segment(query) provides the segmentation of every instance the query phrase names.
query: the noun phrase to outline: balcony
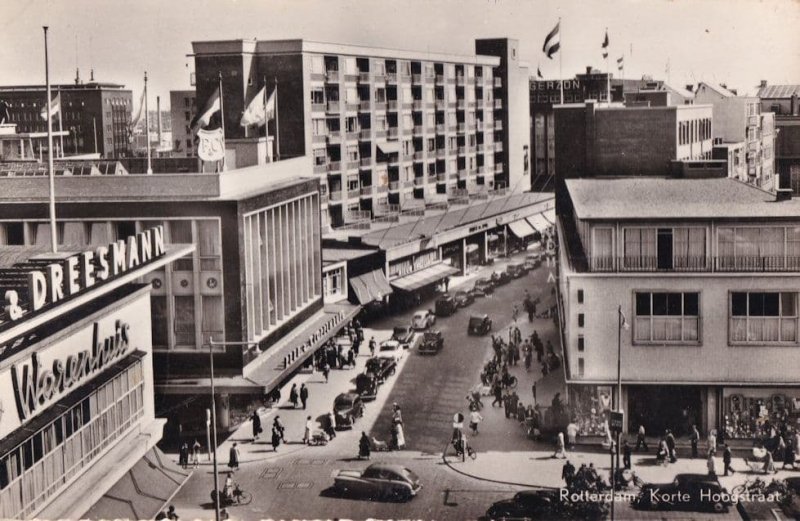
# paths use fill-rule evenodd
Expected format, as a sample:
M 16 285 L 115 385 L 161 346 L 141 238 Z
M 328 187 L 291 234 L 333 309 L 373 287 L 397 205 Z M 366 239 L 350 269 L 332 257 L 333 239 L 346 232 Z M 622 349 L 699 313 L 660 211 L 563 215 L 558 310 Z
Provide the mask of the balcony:
M 417 111 L 422 110 L 423 106 L 423 101 L 421 100 L 413 100 L 412 105 L 413 110 Z
M 326 111 L 329 113 L 339 113 L 340 111 L 340 102 L 338 101 L 328 101 L 326 105 Z
M 387 109 L 391 111 L 397 111 L 398 109 L 398 104 L 397 100 L 391 100 L 387 102 Z
M 435 82 L 438 83 L 443 84 L 445 80 L 444 77 L 445 76 L 441 74 L 437 74 L 435 77 Z
M 388 191 L 388 187 L 385 185 L 379 185 L 376 190 L 378 194 L 385 193 Z
M 495 142 L 494 145 L 494 151 L 497 152 L 502 152 L 503 150 L 503 143 L 501 142 Z
M 328 169 L 328 165 L 327 163 L 324 163 L 320 164 L 315 164 L 313 167 L 313 173 L 318 174 L 320 174 L 327 173 Z
M 496 109 L 502 109 L 503 104 L 501 99 L 495 99 L 493 105 L 495 110 Z
M 325 72 L 325 81 L 329 83 L 338 83 L 339 81 L 339 71 L 337 70 L 330 70 Z
M 471 153 L 475 153 L 477 149 L 477 146 L 475 145 L 469 145 L 467 149 L 468 152 Z
M 384 129 L 378 129 L 373 132 L 375 139 L 384 138 L 387 136 L 387 131 Z
M 326 110 L 326 104 L 324 103 L 312 103 L 311 106 L 311 111 L 314 112 L 325 112 Z
M 502 120 L 495 120 L 493 126 L 494 126 L 494 130 L 503 130 L 503 124 Z
M 435 130 L 437 134 L 444 134 L 445 132 L 445 125 L 443 124 L 438 124 L 435 126 Z
M 446 106 L 446 103 L 444 99 L 436 99 L 435 102 L 435 106 L 436 110 L 445 110 Z
M 423 187 L 425 183 L 425 181 L 424 177 L 415 177 L 413 181 L 414 186 L 417 187 Z
M 448 125 L 448 131 L 452 132 L 456 132 L 458 128 L 457 124 L 453 123 L 452 123 Z
M 386 73 L 386 82 L 392 84 L 396 84 L 397 82 L 397 74 L 395 73 Z
M 458 146 L 457 149 L 457 153 L 460 155 L 462 155 L 466 153 L 466 147 L 464 146 Z
M 747 126 L 750 127 L 758 127 L 759 123 L 759 116 L 755 115 L 753 116 L 748 116 L 747 121 Z
M 360 196 L 363 197 L 368 197 L 373 195 L 374 191 L 374 187 L 372 186 L 362 186 L 360 189 Z
M 376 111 L 386 111 L 387 107 L 387 106 L 386 102 L 375 102 L 374 109 Z
M 348 197 L 348 199 L 352 199 L 359 198 L 360 196 L 360 190 L 361 189 L 358 188 L 354 189 L 350 189 L 347 191 Z
M 464 110 L 466 107 L 466 100 L 462 99 L 458 99 L 457 102 L 457 109 L 462 110 Z
M 364 83 L 369 82 L 370 78 L 370 76 L 369 72 L 359 72 L 358 75 L 358 81 Z
M 399 133 L 399 131 L 398 127 L 389 127 L 387 131 L 387 136 L 390 138 L 397 138 Z
M 502 79 L 498 77 L 494 77 L 496 78 L 493 78 L 493 86 L 496 87 L 502 87 Z
M 329 173 L 333 172 L 337 172 L 337 173 L 341 171 L 341 162 L 339 161 L 332 161 L 328 163 L 328 167 L 327 170 Z
M 413 127 L 412 131 L 414 135 L 419 135 L 423 134 L 424 130 L 423 126 L 419 125 L 417 125 Z
M 437 181 L 437 175 L 435 174 L 429 174 L 427 178 L 427 183 L 430 184 L 435 184 Z
M 337 130 L 338 131 L 329 131 L 327 135 L 327 142 L 330 144 L 336 144 L 341 142 L 341 132 Z
M 414 182 L 411 180 L 407 180 L 402 182 L 402 188 L 406 189 L 411 187 L 414 186 Z
M 360 108 L 360 102 L 349 102 L 349 101 L 345 103 L 345 110 L 351 112 L 357 112 Z
M 448 155 L 455 156 L 457 153 L 457 147 L 452 147 L 448 149 Z
M 465 84 L 465 76 L 460 74 L 461 75 L 456 75 L 456 84 L 460 86 L 464 86 Z
M 457 131 L 460 133 L 464 133 L 466 130 L 466 124 L 463 122 L 461 122 L 457 124 Z
M 343 197 L 342 196 L 342 192 L 340 191 L 333 191 L 329 193 L 329 201 L 332 203 L 341 203 Z
M 413 102 L 411 101 L 403 101 L 401 105 L 402 109 L 405 110 L 412 110 L 413 108 Z
M 420 74 L 412 74 L 411 80 L 412 78 L 412 83 L 417 84 L 422 83 L 422 75 Z
M 503 171 L 503 166 L 504 166 L 502 162 L 498 163 L 497 162 L 494 166 L 494 169 L 495 173 L 502 173 Z
M 390 181 L 389 184 L 389 191 L 390 191 L 394 192 L 399 191 L 400 185 L 399 181 Z
M 418 161 L 423 160 L 424 156 L 424 153 L 421 151 L 415 151 L 412 156 L 412 159 L 416 161 Z
M 364 141 L 369 140 L 372 134 L 372 133 L 371 129 L 367 128 L 369 129 L 361 129 L 359 133 L 359 140 Z
M 483 108 L 484 106 L 484 100 L 481 98 L 479 98 L 475 100 L 475 106 L 479 108 Z
M 357 131 L 350 131 L 346 132 L 345 136 L 345 140 L 348 141 L 355 141 L 359 139 L 360 135 L 360 131 L 356 130 Z
M 447 182 L 447 178 L 446 174 L 438 174 L 436 177 L 437 183 L 445 183 Z
M 477 167 L 477 173 L 479 176 L 483 176 L 486 172 L 486 167 L 484 166 L 481 166 Z
M 312 135 L 312 143 L 323 143 L 327 142 L 327 134 L 314 134 L 316 135 Z
M 359 168 L 360 166 L 360 160 L 353 160 L 351 161 L 347 161 L 346 164 L 346 169 L 349 170 L 354 170 Z
M 380 71 L 378 71 L 374 73 L 374 80 L 383 82 L 386 80 L 386 76 L 384 72 Z
M 446 155 L 446 149 L 442 148 L 440 148 L 436 150 L 436 157 L 439 158 L 444 158 Z

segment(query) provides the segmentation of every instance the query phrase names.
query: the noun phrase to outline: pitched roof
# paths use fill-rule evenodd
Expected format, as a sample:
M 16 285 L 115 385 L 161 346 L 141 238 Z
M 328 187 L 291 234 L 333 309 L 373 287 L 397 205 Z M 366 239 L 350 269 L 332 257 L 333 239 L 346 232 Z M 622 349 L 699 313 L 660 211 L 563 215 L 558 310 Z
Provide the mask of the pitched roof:
M 706 82 L 701 82 L 700 85 L 705 86 L 724 97 L 736 97 L 736 94 L 724 87 L 720 85 Z
M 635 178 L 601 179 L 568 179 L 566 183 L 577 218 L 590 220 L 683 219 L 740 218 L 746 219 L 759 218 L 791 218 L 800 221 L 800 200 L 796 199 L 776 203 L 775 195 L 756 187 L 730 178 L 684 179 L 640 177 Z
M 767 85 L 769 86 L 761 87 L 758 91 L 757 96 L 761 98 L 789 98 L 794 94 L 800 96 L 800 85 Z

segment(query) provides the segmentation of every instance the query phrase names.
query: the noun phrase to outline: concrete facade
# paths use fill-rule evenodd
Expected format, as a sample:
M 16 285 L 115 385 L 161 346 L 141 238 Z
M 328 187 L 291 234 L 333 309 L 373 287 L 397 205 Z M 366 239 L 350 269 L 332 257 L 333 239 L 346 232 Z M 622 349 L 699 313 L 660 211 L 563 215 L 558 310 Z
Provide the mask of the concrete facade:
M 196 148 L 191 130 L 191 122 L 196 110 L 195 106 L 196 102 L 194 90 L 175 90 L 170 92 L 170 107 L 172 131 L 172 157 L 196 157 Z

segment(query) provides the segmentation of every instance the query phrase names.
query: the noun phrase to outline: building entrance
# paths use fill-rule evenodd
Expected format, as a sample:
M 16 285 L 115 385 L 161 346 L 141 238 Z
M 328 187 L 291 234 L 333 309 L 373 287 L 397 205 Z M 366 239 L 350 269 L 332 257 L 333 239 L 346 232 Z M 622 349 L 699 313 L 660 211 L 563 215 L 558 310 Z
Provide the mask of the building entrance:
M 644 426 L 649 436 L 662 436 L 666 429 L 670 429 L 676 436 L 684 436 L 690 434 L 693 423 L 700 426 L 702 417 L 702 407 L 701 388 L 692 386 L 628 386 L 629 432 L 636 432 L 640 424 Z

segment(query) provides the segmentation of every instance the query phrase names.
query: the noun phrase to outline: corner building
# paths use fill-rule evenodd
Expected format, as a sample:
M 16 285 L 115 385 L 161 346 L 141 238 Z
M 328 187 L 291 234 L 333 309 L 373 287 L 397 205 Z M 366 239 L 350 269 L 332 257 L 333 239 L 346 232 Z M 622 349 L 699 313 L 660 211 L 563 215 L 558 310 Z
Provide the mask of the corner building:
M 194 42 L 197 101 L 200 108 L 216 89 L 222 72 L 226 136 L 230 139 L 244 138 L 246 130 L 237 125 L 245 106 L 266 83 L 271 94 L 277 79 L 280 157 L 312 156 L 313 170 L 320 180 L 324 230 L 397 212 L 402 208 L 500 188 L 527 189 L 529 142 L 528 79 L 527 66 L 519 62 L 517 40 L 506 39 L 476 40 L 476 55 L 468 56 L 428 53 L 298 40 L 241 40 Z M 269 126 L 269 136 L 276 136 L 274 120 Z

